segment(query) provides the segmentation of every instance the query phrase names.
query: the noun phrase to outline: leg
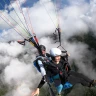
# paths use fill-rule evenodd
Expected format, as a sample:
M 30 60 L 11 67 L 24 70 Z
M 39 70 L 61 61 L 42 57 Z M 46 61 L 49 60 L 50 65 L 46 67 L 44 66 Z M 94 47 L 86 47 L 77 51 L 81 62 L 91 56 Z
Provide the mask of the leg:
M 61 94 L 62 90 L 64 90 L 72 87 L 73 85 L 71 83 L 67 82 L 65 84 L 61 84 L 55 88 L 57 88 L 58 95 L 59 94 Z
M 63 85 L 61 83 L 60 85 L 56 87 L 58 94 L 61 94 L 63 87 Z
M 54 83 L 57 90 L 57 93 L 60 94 L 61 94 L 62 88 L 63 90 L 63 85 L 61 84 L 61 80 L 59 76 L 59 74 L 56 75 L 52 77 Z M 59 96 L 59 95 L 58 94 L 58 96 Z
M 93 81 L 86 76 L 81 73 L 78 73 L 74 71 L 70 71 L 69 74 L 76 77 L 84 79 L 85 81 L 90 83 L 91 82 Z
M 69 76 L 68 77 L 68 82 L 69 82 L 74 85 L 79 83 L 83 85 L 84 86 L 89 86 L 90 84 L 90 83 L 85 81 L 84 79 L 76 77 L 76 76 L 71 75 Z

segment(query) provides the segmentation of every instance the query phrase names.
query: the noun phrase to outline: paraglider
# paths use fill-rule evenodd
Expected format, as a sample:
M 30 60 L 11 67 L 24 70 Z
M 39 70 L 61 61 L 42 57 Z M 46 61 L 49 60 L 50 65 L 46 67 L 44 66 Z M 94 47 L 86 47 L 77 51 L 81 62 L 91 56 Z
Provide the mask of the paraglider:
M 72 87 L 74 85 L 78 83 L 82 84 L 84 86 L 91 87 L 95 86 L 93 87 L 96 87 L 96 80 L 89 79 L 89 78 L 84 75 L 80 73 L 78 73 L 74 71 L 71 70 L 70 66 L 66 61 L 66 59 L 65 61 L 63 57 L 62 59 L 61 53 L 62 55 L 62 51 L 60 49 L 56 48 L 52 48 L 50 51 L 50 53 L 52 60 L 49 62 L 43 63 L 41 67 L 40 65 L 41 69 L 43 65 L 44 66 L 47 66 L 45 67 L 44 67 L 46 71 L 46 73 L 41 80 L 41 81 L 38 86 L 36 90 L 32 93 L 32 96 L 36 96 L 34 95 L 39 94 L 39 89 L 44 85 L 45 81 L 48 82 L 48 81 L 52 83 L 53 81 L 57 90 L 58 95 L 56 96 L 61 96 L 62 89 L 63 90 L 68 89 Z M 53 96 L 55 95 L 51 95 L 49 96 Z M 67 67 L 68 69 L 65 68 Z M 47 81 L 46 79 L 47 77 Z

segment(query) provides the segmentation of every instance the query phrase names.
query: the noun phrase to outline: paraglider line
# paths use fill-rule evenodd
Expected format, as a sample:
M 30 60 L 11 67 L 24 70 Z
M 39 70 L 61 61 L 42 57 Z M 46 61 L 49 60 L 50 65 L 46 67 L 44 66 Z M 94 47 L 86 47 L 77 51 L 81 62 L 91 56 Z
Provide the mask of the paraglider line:
M 11 6 L 12 7 L 16 15 L 17 15 L 17 17 L 18 17 L 21 23 L 21 22 L 25 29 L 24 30 L 27 30 L 25 31 L 29 35 L 28 31 L 23 23 L 20 18 L 13 6 L 11 3 L 11 1 L 9 0 Z M 7 4 L 5 0 L 3 0 L 5 4 Z M 26 31 L 27 31 L 27 32 Z
M 27 27 L 29 31 L 28 32 L 31 36 L 30 32 L 30 28 L 29 30 L 28 24 L 24 15 L 23 11 L 21 7 L 19 7 L 21 12 L 23 16 Z M 19 3 L 20 6 L 20 0 L 18 0 Z M 17 0 L 16 0 L 16 1 L 17 1 Z
M 11 27 L 13 26 L 12 23 L 3 15 L 11 23 L 9 24 L 3 17 L 1 17 L 1 15 L 0 15 L 1 18 Z M 16 30 L 14 27 L 13 29 L 17 32 L 20 36 L 24 38 L 22 35 L 22 34 L 20 34 L 17 30 L 19 29 Z M 10 24 L 11 24 L 11 25 Z

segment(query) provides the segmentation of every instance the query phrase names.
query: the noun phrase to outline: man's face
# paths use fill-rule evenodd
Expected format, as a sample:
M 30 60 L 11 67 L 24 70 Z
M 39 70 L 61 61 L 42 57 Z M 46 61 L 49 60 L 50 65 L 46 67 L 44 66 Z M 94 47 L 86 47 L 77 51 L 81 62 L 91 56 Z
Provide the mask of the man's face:
M 55 62 L 58 63 L 60 62 L 61 56 L 56 56 L 55 58 Z
M 46 50 L 42 50 L 42 54 L 45 55 L 46 54 Z

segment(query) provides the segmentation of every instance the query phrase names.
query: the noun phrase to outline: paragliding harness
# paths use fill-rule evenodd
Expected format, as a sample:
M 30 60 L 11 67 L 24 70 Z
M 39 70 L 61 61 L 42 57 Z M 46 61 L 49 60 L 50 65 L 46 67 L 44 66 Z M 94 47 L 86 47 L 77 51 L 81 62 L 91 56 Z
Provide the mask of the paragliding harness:
M 59 42 L 60 43 L 58 47 L 57 48 L 61 47 L 64 51 L 62 52 L 66 53 L 67 52 L 63 46 L 62 47 L 61 40 L 61 29 L 58 23 L 58 27 L 55 29 L 55 33 L 53 33 L 53 34 L 56 38 L 58 34 L 58 40 L 54 43 Z
M 67 64 L 68 63 L 64 62 L 61 67 L 60 69 L 59 67 L 59 74 L 63 84 L 64 83 L 67 81 L 68 73 L 69 69 Z
M 41 56 L 37 56 L 36 60 L 33 61 L 33 63 L 36 68 L 39 72 L 41 72 L 40 67 L 38 64 L 38 60 L 43 61 L 41 62 L 45 65 L 43 65 L 46 70 L 47 64 L 46 63 L 50 61 L 49 58 L 50 58 L 50 54 L 46 53 L 46 57 Z
M 25 46 L 25 39 L 24 41 L 18 40 L 17 42 L 20 44 Z

